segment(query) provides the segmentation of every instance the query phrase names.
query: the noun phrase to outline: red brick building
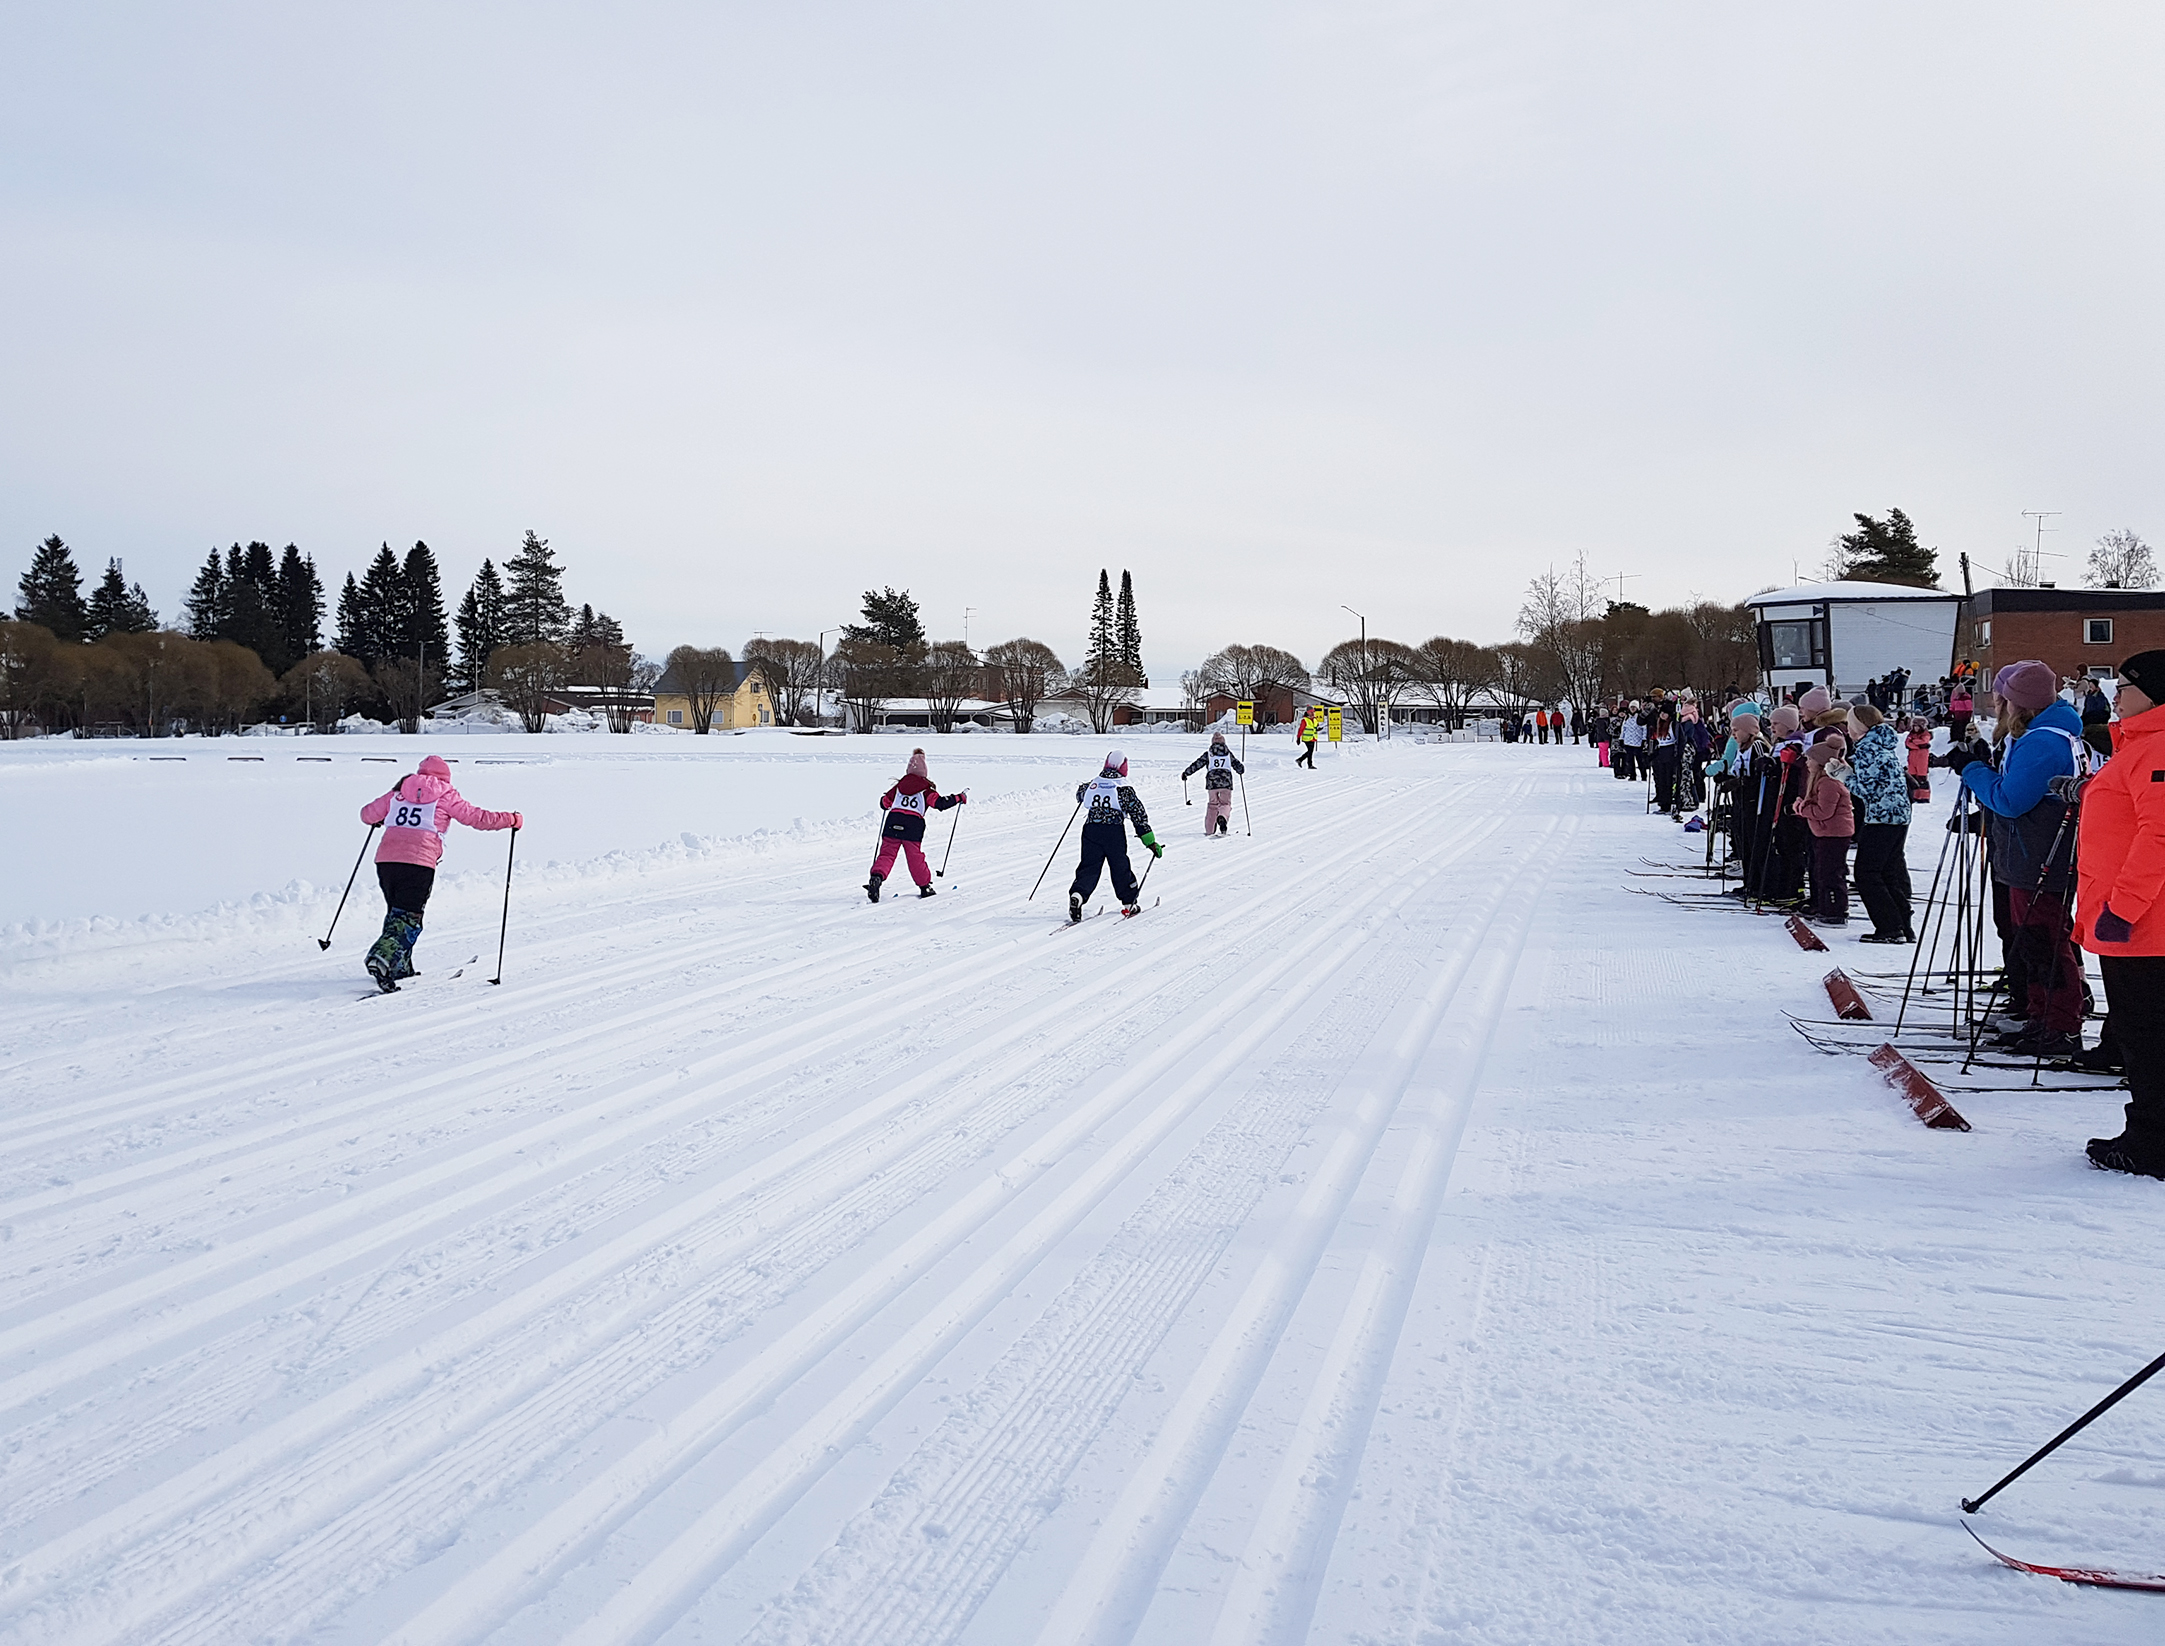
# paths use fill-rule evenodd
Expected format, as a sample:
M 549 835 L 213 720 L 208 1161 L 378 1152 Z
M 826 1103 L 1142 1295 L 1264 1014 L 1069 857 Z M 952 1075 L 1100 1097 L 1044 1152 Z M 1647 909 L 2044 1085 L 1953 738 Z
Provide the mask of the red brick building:
M 2118 662 L 2141 651 L 2165 648 L 2165 592 L 2122 590 L 2064 590 L 2052 588 L 1992 588 L 1978 591 L 1965 602 L 1959 654 L 1977 660 L 1984 681 L 2008 663 L 2033 658 L 2046 662 L 2063 675 L 2109 677 Z

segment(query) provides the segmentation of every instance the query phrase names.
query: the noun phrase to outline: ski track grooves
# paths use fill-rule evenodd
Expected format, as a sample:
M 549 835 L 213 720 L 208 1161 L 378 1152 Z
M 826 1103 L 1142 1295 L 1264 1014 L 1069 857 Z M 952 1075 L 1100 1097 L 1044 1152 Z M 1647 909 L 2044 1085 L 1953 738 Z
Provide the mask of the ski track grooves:
M 1248 1284 L 1130 1476 L 1130 1483 L 1103 1518 L 1038 1638 L 1037 1646 L 1105 1646 L 1131 1637 L 1148 1605 L 1150 1591 L 1237 1429 L 1238 1423 L 1387 1130 L 1403 1102 L 1477 955 L 1487 966 L 1474 1008 L 1479 1047 L 1484 1048 L 1548 871 L 1524 868 L 1489 905 L 1479 928 L 1454 947 L 1392 1049 L 1389 1062 L 1330 1148 L 1301 1201 Z M 1408 1165 L 1433 1176 L 1447 1176 L 1450 1158 L 1432 1156 L 1442 1140 L 1425 1138 Z M 1486 953 L 1488 936 L 1507 911 L 1512 943 L 1499 961 Z M 1297 1477 L 1288 1507 L 1315 1482 Z M 1538 848 L 1529 854 L 1544 865 L 1551 854 Z
M 507 1296 L 502 1302 L 423 1346 L 400 1354 L 325 1403 L 293 1415 L 283 1435 L 275 1425 L 227 1455 L 214 1457 L 113 1512 L 40 1549 L 35 1558 L 10 1566 L 5 1581 L 11 1604 L 18 1604 L 45 1581 L 61 1576 L 71 1561 L 96 1560 L 98 1550 L 110 1552 L 148 1531 L 152 1524 L 180 1513 L 261 1468 L 272 1459 L 376 1401 L 388 1398 L 408 1382 L 432 1376 L 436 1359 L 474 1347 L 492 1336 L 536 1315 L 556 1299 L 593 1282 L 661 1242 L 681 1235 L 697 1218 L 729 1205 L 733 1198 L 756 1194 L 824 1151 L 845 1154 L 847 1139 L 880 1120 L 903 1100 L 900 1096 L 882 1112 L 850 1111 L 812 1138 L 732 1177 L 712 1191 L 623 1233 L 609 1246 Z M 180 1582 L 201 1582 L 208 1572 L 204 1564 L 225 1568 L 236 1555 L 244 1558 L 248 1551 L 229 1545 L 225 1548 L 198 1546 L 185 1552 L 187 1577 L 151 1585 L 169 1599 L 173 1585 Z M 835 1181 L 814 1177 L 798 1185 L 788 1205 L 757 1206 L 755 1222 L 769 1223 L 824 1199 L 831 1199 L 839 1186 Z M 1036 1155 L 1029 1151 L 993 1180 L 995 1196 L 1007 1199 L 1060 1153 L 1041 1141 Z M 243 1545 L 272 1536 L 307 1516 L 298 1507 L 281 1516 L 269 1513 L 267 1528 L 255 1529 L 257 1537 L 241 1536 Z M 846 1160 L 839 1163 L 852 1176 L 877 1177 L 892 1165 L 892 1152 L 884 1150 L 879 1160 Z M 1283 901 L 1275 891 L 1266 898 L 1251 899 L 1205 926 L 1219 926 L 1254 914 L 1260 904 Z M 1330 932 L 1338 930 L 1368 903 L 1363 897 L 1346 910 L 1320 934 L 1293 951 L 1304 956 Z M 277 1271 L 290 1280 L 302 1272 L 321 1272 L 335 1260 L 316 1250 L 304 1261 Z M 285 1225 L 281 1241 L 265 1246 L 266 1253 L 305 1237 L 308 1219 Z M 922 1075 L 910 1097 L 935 1086 L 949 1059 L 939 1060 Z M 945 1114 L 933 1113 L 923 1124 L 911 1129 L 907 1141 L 914 1142 L 947 1120 Z M 1140 961 L 1115 969 L 1094 993 L 1111 988 L 1113 979 L 1125 980 L 1143 965 Z M 1043 1025 L 1035 1018 L 999 1037 L 1010 1044 Z M 370 1231 L 381 1238 L 364 1242 L 378 1249 L 393 1242 L 382 1223 L 375 1223 Z M 651 1110 L 640 1117 L 636 1129 L 648 1130 L 668 1117 Z M 1405 803 L 1404 791 L 1375 801 L 1366 811 Z M 49 1367 L 39 1368 L 38 1385 L 50 1389 L 58 1375 Z M 1073 1122 L 1054 1134 L 1063 1149 L 1073 1142 Z M 986 1044 L 974 1041 L 955 1056 L 982 1056 Z M 625 1104 L 635 1093 L 617 1093 L 603 1101 L 614 1108 Z M 268 1296 L 258 1282 L 243 1283 L 249 1297 Z M 733 1062 L 742 1057 L 744 1049 L 740 1044 L 719 1056 Z M 683 1078 L 674 1073 L 648 1085 L 650 1090 Z M 582 1524 L 573 1541 L 592 1536 L 591 1521 Z M 1282 956 L 1268 975 L 1277 976 L 1292 959 Z M 136 1605 L 121 1607 L 138 1623 L 144 1615 Z M 402 1193 L 414 1192 L 411 1177 L 398 1180 Z M 1194 1035 L 1180 1037 L 1178 1044 L 1189 1048 L 1198 1043 Z M 490 1194 L 502 1193 L 503 1179 L 490 1180 Z M 697 1095 L 700 1102 L 711 1102 L 716 1093 L 711 1088 Z M 788 1061 L 782 1056 L 762 1066 L 763 1075 L 774 1072 L 773 1063 Z M 402 1224 L 396 1240 L 410 1240 L 413 1232 Z M 1320 884 L 1310 890 L 1318 900 L 1331 889 Z M 446 1209 L 442 1199 L 432 1202 L 432 1211 L 440 1216 Z M 463 1460 L 470 1467 L 480 1467 L 486 1458 L 476 1457 Z M 811 1019 L 797 1021 L 791 1028 L 800 1035 Z M 124 1626 L 119 1616 L 108 1613 L 105 1620 L 117 1627 Z M 787 1038 L 793 1030 L 785 1029 L 762 1039 Z M 1227 864 L 1221 874 L 1207 879 L 1229 878 L 1233 865 Z M 193 1306 L 180 1312 L 200 1318 L 201 1310 Z M 147 1342 L 131 1344 L 126 1352 L 140 1352 Z M 74 1365 L 74 1373 L 89 1368 L 90 1360 Z M 545 1378 L 553 1368 L 544 1363 L 538 1375 Z M 982 967 L 983 953 L 972 957 L 972 964 Z M 852 1004 L 851 1013 L 862 1013 L 863 1002 Z M 242 1299 L 226 1298 L 227 1306 L 237 1306 Z M 1101 1103 L 1088 1111 L 1100 1118 Z M 1063 997 L 1071 1007 L 1076 997 L 1070 993 Z M 73 1621 L 82 1624 L 91 1620 L 78 1615 Z M 592 1153 L 593 1143 L 588 1139 L 584 1152 Z M 351 1210 L 351 1198 L 338 1209 Z M 613 1320 L 607 1323 L 612 1329 L 620 1323 Z M 257 1515 L 267 1512 L 259 1503 Z M 137 1601 L 147 1597 L 136 1591 Z

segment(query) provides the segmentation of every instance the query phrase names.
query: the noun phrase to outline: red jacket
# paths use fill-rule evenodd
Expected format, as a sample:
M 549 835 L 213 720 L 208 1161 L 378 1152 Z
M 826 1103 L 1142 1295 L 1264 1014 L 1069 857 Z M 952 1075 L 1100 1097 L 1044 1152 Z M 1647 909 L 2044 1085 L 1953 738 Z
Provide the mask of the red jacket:
M 2165 950 L 2165 796 L 2165 705 L 2112 725 L 2114 753 L 2083 791 L 2078 826 L 2078 895 L 2075 937 L 2084 947 L 2102 956 L 2157 956 Z M 2132 940 L 2124 944 L 2099 943 L 2094 936 L 2095 920 L 2106 905 L 2133 926 Z

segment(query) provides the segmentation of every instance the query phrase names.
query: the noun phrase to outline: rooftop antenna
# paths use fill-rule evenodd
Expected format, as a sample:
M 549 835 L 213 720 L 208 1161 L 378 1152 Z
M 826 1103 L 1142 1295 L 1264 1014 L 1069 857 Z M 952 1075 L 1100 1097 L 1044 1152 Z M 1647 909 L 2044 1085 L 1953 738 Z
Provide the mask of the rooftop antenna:
M 1627 578 L 1634 580 L 1638 579 L 1642 574 L 1613 574 L 1619 586 L 1617 603 L 1622 604 L 1624 600 L 1624 590 L 1623 585 Z

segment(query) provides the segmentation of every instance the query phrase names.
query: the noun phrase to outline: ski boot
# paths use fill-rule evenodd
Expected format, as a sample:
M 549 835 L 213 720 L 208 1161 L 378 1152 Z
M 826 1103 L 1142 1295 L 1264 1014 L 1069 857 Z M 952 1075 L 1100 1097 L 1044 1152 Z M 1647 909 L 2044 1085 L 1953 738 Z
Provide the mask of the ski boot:
M 869 876 L 864 888 L 870 902 L 876 905 L 880 900 L 880 895 L 884 877 L 875 872 Z
M 919 892 L 920 899 L 929 898 L 936 896 L 936 890 L 930 883 L 920 887 Z
M 2099 1169 L 2155 1178 L 2165 1178 L 2165 1166 L 2133 1153 L 2129 1146 L 2125 1133 L 2112 1139 L 2090 1139 L 2085 1152 L 2092 1164 Z
M 1083 917 L 1083 896 L 1078 892 L 1071 891 L 1069 899 L 1069 920 L 1071 924 L 1079 924 Z
M 1138 915 L 1141 911 L 1139 902 L 1131 902 L 1122 905 L 1124 917 L 1132 918 Z

